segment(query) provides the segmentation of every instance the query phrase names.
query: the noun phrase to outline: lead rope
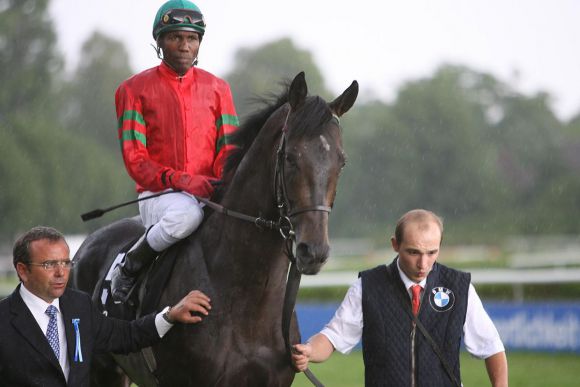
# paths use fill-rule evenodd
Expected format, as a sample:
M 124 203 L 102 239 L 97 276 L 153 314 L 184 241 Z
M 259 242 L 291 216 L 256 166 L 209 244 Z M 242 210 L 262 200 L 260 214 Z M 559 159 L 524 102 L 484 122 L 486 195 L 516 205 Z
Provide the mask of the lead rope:
M 288 199 L 286 193 L 284 174 L 284 161 L 286 136 L 288 129 L 288 121 L 291 111 L 289 107 L 285 120 L 279 145 L 276 154 L 277 160 L 274 179 L 275 189 L 277 199 L 280 222 L 284 219 L 288 222 L 288 229 L 285 233 L 280 226 L 280 232 L 285 240 L 286 254 L 290 262 L 290 266 L 287 278 L 284 300 L 282 318 L 282 330 L 286 346 L 287 355 L 291 363 L 291 356 L 294 351 L 290 339 L 290 326 L 300 285 L 301 277 L 301 273 L 297 268 L 296 259 L 293 253 L 293 245 L 295 236 L 292 224 L 289 218 L 293 213 L 288 214 Z M 308 368 L 303 371 L 305 375 L 314 386 L 319 387 L 325 387 Z M 322 210 L 330 212 L 330 208 L 318 206 L 306 208 L 304 211 L 317 210 Z M 303 212 L 302 210 L 294 213 Z
M 296 260 L 293 254 L 292 249 L 293 242 L 291 238 L 286 238 L 286 244 L 287 254 L 290 261 L 291 262 L 288 275 L 283 306 L 282 323 L 282 330 L 288 355 L 290 358 L 294 350 L 290 341 L 290 325 L 301 280 L 301 274 L 296 266 Z M 325 387 L 308 368 L 303 371 L 305 375 L 314 386 L 319 387 Z

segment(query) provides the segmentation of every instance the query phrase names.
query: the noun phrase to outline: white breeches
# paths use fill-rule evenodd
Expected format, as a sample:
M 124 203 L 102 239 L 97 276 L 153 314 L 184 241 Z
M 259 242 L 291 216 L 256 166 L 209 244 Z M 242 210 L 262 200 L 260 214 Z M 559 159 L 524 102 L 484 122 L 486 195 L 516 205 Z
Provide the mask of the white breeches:
M 156 251 L 161 252 L 178 241 L 185 238 L 195 231 L 203 220 L 203 204 L 197 201 L 196 197 L 184 192 L 175 192 L 139 202 L 139 210 L 143 224 L 149 230 L 147 234 L 147 240 L 150 246 Z M 154 194 L 153 192 L 145 191 L 138 196 L 140 198 Z

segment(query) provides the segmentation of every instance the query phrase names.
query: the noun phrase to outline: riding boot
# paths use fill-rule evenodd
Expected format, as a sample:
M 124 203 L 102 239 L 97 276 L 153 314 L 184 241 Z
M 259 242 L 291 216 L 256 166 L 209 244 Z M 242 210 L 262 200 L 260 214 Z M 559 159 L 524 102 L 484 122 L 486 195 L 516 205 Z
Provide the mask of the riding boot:
M 149 244 L 145 234 L 142 239 L 138 241 L 136 246 L 126 253 L 122 263 L 116 266 L 111 277 L 111 296 L 115 302 L 126 302 L 135 283 L 140 272 L 151 264 L 158 254 Z

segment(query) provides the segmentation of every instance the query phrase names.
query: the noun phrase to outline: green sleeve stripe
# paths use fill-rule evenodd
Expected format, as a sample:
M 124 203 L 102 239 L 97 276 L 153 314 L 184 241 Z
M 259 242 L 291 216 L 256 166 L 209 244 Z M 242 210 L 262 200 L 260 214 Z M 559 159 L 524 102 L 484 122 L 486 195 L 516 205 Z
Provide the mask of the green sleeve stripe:
M 216 154 L 220 152 L 221 149 L 225 146 L 229 144 L 231 144 L 231 135 L 224 135 L 219 138 L 216 144 Z
M 145 121 L 141 113 L 137 111 L 133 110 L 126 110 L 126 112 L 125 110 L 120 118 L 119 117 L 118 124 L 119 128 L 122 127 L 123 122 L 128 120 L 132 120 L 144 126 L 145 126 Z
M 216 120 L 216 127 L 218 130 L 224 125 L 240 126 L 239 125 L 239 121 L 237 115 L 232 115 L 224 114 Z
M 146 135 L 142 133 L 135 130 L 126 130 L 122 132 L 122 136 L 120 140 L 121 144 L 125 141 L 132 141 L 136 140 L 141 142 L 145 147 L 146 145 Z

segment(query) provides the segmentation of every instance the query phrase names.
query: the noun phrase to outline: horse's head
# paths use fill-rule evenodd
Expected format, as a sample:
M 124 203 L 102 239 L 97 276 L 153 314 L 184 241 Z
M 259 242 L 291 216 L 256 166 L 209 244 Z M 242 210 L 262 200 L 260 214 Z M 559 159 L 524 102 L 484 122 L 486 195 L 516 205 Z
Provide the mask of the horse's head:
M 339 175 L 345 164 L 345 153 L 342 146 L 341 130 L 338 119 L 351 108 L 355 101 L 358 93 L 358 84 L 355 80 L 339 97 L 329 103 L 318 97 L 308 97 L 304 73 L 296 75 L 290 86 L 288 94 L 289 111 L 278 155 L 277 191 L 286 207 L 287 214 L 294 228 L 296 247 L 297 268 L 304 274 L 316 274 L 329 257 L 328 217 L 335 198 Z

